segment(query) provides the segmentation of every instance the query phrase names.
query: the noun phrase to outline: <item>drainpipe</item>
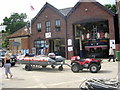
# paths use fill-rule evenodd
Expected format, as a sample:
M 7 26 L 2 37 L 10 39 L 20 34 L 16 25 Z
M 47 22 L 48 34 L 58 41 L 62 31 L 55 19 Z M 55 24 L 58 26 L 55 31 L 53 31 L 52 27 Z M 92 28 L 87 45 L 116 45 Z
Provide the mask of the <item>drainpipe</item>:
M 67 16 L 65 16 L 65 20 L 66 32 L 66 52 L 65 50 L 66 54 L 66 58 L 68 59 L 68 40 L 67 42 L 68 38 L 68 29 L 67 20 Z

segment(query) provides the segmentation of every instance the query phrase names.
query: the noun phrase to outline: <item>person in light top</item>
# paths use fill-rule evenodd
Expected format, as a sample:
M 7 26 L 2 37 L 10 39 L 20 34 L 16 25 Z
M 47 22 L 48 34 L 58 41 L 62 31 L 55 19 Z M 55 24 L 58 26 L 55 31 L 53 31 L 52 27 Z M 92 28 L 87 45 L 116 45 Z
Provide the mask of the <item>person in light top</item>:
M 109 52 L 109 58 L 108 62 L 110 62 L 110 61 L 113 57 L 113 62 L 115 62 L 114 57 L 114 49 L 113 51 L 112 47 L 110 47 Z

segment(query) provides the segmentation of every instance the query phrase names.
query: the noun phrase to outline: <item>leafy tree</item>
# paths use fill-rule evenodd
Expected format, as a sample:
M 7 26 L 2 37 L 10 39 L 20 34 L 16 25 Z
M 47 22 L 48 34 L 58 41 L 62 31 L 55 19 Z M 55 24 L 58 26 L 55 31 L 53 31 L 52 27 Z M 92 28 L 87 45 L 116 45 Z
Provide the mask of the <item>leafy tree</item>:
M 117 12 L 116 7 L 116 5 L 114 4 L 110 5 L 112 4 L 105 4 L 104 6 L 109 9 L 115 13 Z
M 2 42 L 2 47 L 8 49 L 9 47 L 9 41 L 7 37 L 6 39 L 7 36 L 11 34 L 18 30 L 27 24 L 27 22 L 25 22 L 25 20 L 27 17 L 28 16 L 24 13 L 18 14 L 19 13 L 14 13 L 9 17 L 5 17 L 3 20 L 3 25 L 7 25 L 6 30 L 7 31 L 3 32 L 1 33 L 6 33 L 6 35 L 8 35 L 3 37 L 5 38 Z
M 3 25 L 7 25 L 6 30 L 7 33 L 10 34 L 11 34 L 18 30 L 27 24 L 27 22 L 25 22 L 25 20 L 27 17 L 27 15 L 23 13 L 22 13 L 19 15 L 18 13 L 14 13 L 9 17 L 5 17 L 3 20 Z

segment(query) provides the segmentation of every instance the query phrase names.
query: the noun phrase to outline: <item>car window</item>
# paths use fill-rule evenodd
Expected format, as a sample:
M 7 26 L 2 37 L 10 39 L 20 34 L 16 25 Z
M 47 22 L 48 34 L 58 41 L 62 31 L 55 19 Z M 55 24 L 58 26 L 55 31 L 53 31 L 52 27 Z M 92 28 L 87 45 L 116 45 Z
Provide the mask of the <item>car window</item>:
M 0 56 L 5 56 L 6 51 L 0 51 Z

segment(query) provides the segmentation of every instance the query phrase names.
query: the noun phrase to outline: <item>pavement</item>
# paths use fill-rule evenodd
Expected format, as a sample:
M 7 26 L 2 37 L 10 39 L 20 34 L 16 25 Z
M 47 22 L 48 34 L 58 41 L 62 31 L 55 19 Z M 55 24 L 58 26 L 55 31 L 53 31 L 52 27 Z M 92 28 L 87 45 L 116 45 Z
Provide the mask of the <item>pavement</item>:
M 2 73 L 2 82 L 0 82 L 0 85 L 2 85 L 2 88 L 79 88 L 80 85 L 84 80 L 94 78 L 116 78 L 118 74 L 118 62 L 108 62 L 107 59 L 103 59 L 102 67 L 100 71 L 97 73 L 90 73 L 89 70 L 80 71 L 79 73 L 73 73 L 70 68 L 71 67 L 65 66 L 63 71 L 59 71 L 57 67 L 54 69 L 53 69 L 49 66 L 46 68 L 35 68 L 31 71 L 25 71 L 24 69 L 24 65 L 22 64 L 16 64 L 16 66 L 11 68 L 11 70 L 13 74 L 13 78 L 11 79 L 6 79 L 5 75 L 4 74 L 4 68 L 0 68 L 0 69 Z M 70 60 L 66 60 L 67 63 L 70 64 Z

